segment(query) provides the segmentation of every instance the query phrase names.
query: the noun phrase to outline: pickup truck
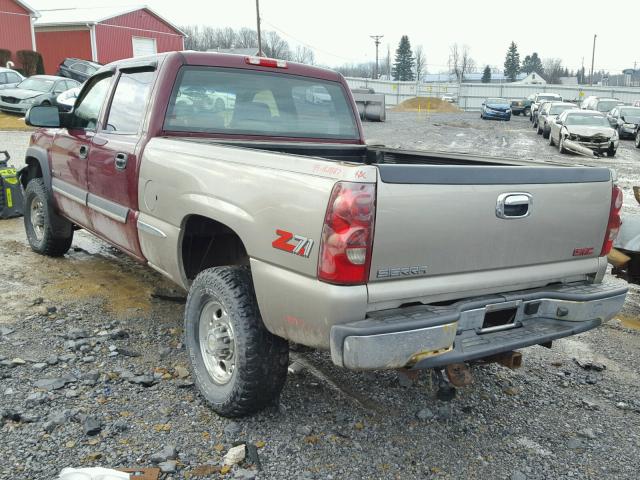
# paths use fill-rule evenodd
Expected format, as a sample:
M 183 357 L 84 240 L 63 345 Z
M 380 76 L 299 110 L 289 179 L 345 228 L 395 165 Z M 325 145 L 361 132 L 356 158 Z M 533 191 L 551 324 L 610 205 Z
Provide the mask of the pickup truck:
M 33 134 L 20 178 L 26 192 L 25 229 L 32 250 L 45 255 L 62 256 L 71 246 L 74 230 L 83 228 L 161 273 L 189 292 L 184 313 L 185 341 L 196 386 L 215 411 L 226 416 L 248 415 L 276 401 L 287 377 L 289 342 L 329 351 L 334 364 L 350 369 L 438 369 L 573 335 L 598 327 L 621 310 L 627 288 L 603 283 L 609 250 L 620 224 L 621 192 L 608 168 L 570 167 L 460 154 L 399 150 L 366 143 L 356 107 L 344 78 L 334 71 L 267 58 L 193 52 L 175 52 L 107 64 L 86 82 L 71 112 L 38 106 L 28 110 L 27 123 L 40 128 Z M 205 91 L 234 98 L 223 111 L 201 98 Z M 308 101 L 320 91 L 328 96 L 325 102 Z M 197 91 L 197 101 L 186 98 Z

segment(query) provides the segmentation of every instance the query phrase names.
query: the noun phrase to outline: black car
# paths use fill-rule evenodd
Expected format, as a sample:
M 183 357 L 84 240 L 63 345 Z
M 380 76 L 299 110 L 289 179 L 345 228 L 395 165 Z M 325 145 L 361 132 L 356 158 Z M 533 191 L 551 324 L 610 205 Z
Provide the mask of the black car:
M 85 60 L 74 58 L 66 58 L 59 66 L 57 73 L 58 76 L 74 79 L 82 83 L 86 81 L 91 76 L 102 66 L 97 63 Z

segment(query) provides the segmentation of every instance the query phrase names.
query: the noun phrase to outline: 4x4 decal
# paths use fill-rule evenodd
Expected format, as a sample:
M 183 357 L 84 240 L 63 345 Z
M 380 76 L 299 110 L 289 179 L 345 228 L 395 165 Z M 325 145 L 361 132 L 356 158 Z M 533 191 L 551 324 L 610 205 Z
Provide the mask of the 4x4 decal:
M 277 229 L 275 234 L 279 237 L 271 243 L 273 247 L 290 253 L 308 258 L 309 257 L 314 243 L 313 239 L 291 233 L 283 230 Z

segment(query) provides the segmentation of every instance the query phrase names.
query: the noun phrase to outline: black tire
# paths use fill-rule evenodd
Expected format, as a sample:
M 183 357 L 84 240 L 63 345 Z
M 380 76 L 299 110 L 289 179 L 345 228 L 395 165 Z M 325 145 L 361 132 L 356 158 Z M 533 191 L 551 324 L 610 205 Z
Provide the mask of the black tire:
M 549 145 L 551 146 L 555 146 L 555 140 L 554 142 L 553 135 L 552 137 L 550 133 L 549 136 Z
M 617 150 L 612 147 L 609 147 L 607 151 L 607 157 L 613 157 L 617 154 L 616 153 Z
M 558 142 L 558 149 L 560 154 L 566 154 L 567 152 L 567 151 L 564 147 L 562 135 L 560 135 Z
M 73 238 L 73 224 L 56 214 L 53 210 L 49 196 L 42 178 L 35 178 L 30 180 L 25 191 L 24 206 L 24 222 L 27 238 L 32 250 L 40 254 L 55 257 L 63 256 L 70 248 Z M 37 222 L 34 226 L 33 220 Z
M 545 129 L 547 128 L 543 129 L 542 135 L 544 139 L 549 139 L 550 137 L 550 129 Z
M 514 111 L 513 114 L 517 116 L 521 115 L 520 114 L 519 110 L 518 112 Z
M 538 124 L 540 123 L 538 123 L 536 131 L 537 134 L 540 135 L 543 133 L 543 128 Z
M 201 394 L 217 413 L 226 417 L 239 417 L 257 412 L 271 404 L 279 397 L 286 380 L 289 356 L 288 342 L 270 333 L 263 324 L 255 296 L 250 270 L 243 266 L 213 267 L 203 271 L 197 276 L 190 288 L 185 310 L 185 343 L 190 360 L 194 381 Z M 231 328 L 231 339 L 226 345 L 232 344 L 233 367 L 221 372 L 230 376 L 223 381 L 216 380 L 205 362 L 218 362 L 214 355 L 203 353 L 200 342 L 201 318 L 207 319 L 207 310 L 210 305 L 220 306 L 209 322 L 209 336 L 214 330 L 213 322 L 218 318 L 224 318 Z M 219 337 L 215 334 L 213 342 Z
M 634 139 L 635 146 L 636 148 L 640 148 L 640 131 L 635 134 L 635 141 Z

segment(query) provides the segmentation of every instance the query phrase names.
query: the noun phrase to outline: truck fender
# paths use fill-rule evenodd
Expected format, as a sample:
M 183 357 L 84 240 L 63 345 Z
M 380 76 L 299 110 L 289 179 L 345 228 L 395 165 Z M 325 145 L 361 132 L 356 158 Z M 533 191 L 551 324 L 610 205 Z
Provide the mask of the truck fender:
M 45 184 L 50 200 L 53 200 L 52 191 L 52 187 L 51 174 L 49 166 L 47 150 L 42 147 L 35 145 L 28 147 L 25 157 L 26 166 L 19 171 L 20 182 L 25 190 L 29 180 L 38 176 L 35 172 L 40 172 Z

